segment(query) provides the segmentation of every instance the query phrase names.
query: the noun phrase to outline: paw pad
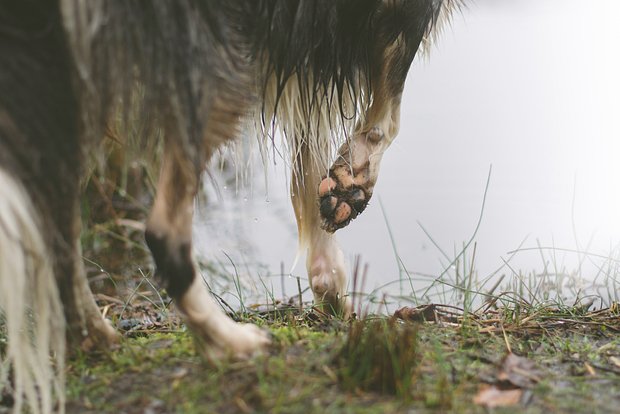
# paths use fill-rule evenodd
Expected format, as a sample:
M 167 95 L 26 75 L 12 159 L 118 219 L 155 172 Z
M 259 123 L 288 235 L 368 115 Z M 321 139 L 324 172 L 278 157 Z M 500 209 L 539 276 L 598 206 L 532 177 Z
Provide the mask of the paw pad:
M 319 209 L 322 220 L 322 228 L 329 232 L 333 232 L 347 225 L 367 207 L 376 179 L 376 168 L 371 169 L 371 163 L 379 163 L 381 156 L 372 158 L 374 147 L 386 137 L 379 127 L 373 127 L 364 134 L 358 135 L 340 149 L 340 156 L 329 170 L 329 174 L 319 183 L 318 192 L 320 205 Z
M 366 208 L 370 196 L 367 196 L 363 189 L 357 186 L 352 186 L 346 189 L 336 187 L 322 196 L 320 200 L 320 212 L 322 219 L 322 228 L 329 232 L 333 232 L 340 228 L 345 227 L 348 223 L 359 215 Z M 327 178 L 322 181 L 331 180 L 331 178 Z

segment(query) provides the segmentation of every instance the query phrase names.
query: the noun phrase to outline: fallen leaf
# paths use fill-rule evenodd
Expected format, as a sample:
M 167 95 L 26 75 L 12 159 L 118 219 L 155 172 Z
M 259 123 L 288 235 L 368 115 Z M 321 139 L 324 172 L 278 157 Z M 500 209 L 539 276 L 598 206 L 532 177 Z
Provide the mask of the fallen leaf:
M 596 372 L 592 366 L 586 362 L 585 364 L 584 362 L 585 369 L 588 375 L 593 377 L 596 376 Z
M 493 386 L 486 385 L 481 387 L 481 388 L 473 400 L 475 404 L 490 408 L 511 406 L 519 404 L 520 401 L 523 394 L 523 390 L 518 388 L 508 389 L 500 389 L 493 385 Z
M 613 356 L 610 357 L 610 362 L 617 367 L 620 368 L 620 358 Z
M 509 385 L 520 388 L 530 388 L 540 381 L 540 379 L 536 372 L 534 362 L 526 358 L 518 356 L 512 353 L 508 353 L 501 362 L 499 371 L 496 376 L 497 380 L 505 386 L 509 386 Z
M 473 402 L 478 405 L 484 406 L 489 408 L 510 406 L 518 404 L 522 399 L 525 389 L 532 387 L 541 380 L 536 372 L 535 365 L 532 361 L 526 358 L 518 356 L 512 353 L 508 353 L 502 360 L 498 366 L 497 371 L 490 381 L 495 383 L 482 386 L 474 397 Z

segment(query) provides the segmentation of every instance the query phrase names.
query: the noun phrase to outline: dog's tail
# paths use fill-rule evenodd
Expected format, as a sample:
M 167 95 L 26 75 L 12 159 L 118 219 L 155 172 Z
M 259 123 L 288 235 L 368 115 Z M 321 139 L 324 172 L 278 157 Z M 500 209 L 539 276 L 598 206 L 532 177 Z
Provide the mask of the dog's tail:
M 0 168 L 0 397 L 11 395 L 14 412 L 50 413 L 64 411 L 64 373 L 65 337 L 64 320 L 61 303 L 52 268 L 51 256 L 41 232 L 41 219 L 24 187 L 8 173 Z

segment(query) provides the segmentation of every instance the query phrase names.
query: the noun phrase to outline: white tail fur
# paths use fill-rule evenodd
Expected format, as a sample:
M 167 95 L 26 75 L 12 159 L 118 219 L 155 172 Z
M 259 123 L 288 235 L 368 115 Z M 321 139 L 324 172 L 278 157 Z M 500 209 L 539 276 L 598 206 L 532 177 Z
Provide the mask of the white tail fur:
M 7 341 L 5 349 L 0 348 L 0 391 L 9 389 L 14 399 L 14 412 L 50 413 L 64 411 L 64 377 L 65 329 L 62 307 L 52 268 L 52 264 L 48 250 L 40 231 L 40 218 L 25 189 L 5 171 L 0 170 L 0 321 L 5 325 L 0 335 L 6 335 Z

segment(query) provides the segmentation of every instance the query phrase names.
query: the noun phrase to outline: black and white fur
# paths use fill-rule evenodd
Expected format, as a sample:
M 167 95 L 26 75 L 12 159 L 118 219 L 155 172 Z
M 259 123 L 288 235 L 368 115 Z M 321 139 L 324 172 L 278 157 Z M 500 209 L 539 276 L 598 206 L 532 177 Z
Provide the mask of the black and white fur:
M 100 315 L 85 278 L 80 251 L 79 189 L 89 151 L 95 150 L 111 117 L 137 111 L 150 130 L 163 131 L 165 152 L 157 195 L 147 224 L 146 239 L 154 257 L 161 282 L 176 301 L 189 326 L 204 343 L 208 357 L 247 357 L 269 345 L 268 336 L 256 327 L 234 323 L 220 310 L 195 272 L 191 256 L 192 205 L 201 173 L 210 156 L 222 145 L 237 137 L 242 120 L 255 118 L 263 150 L 278 129 L 285 138 L 284 147 L 292 166 L 291 187 L 302 246 L 308 249 L 309 280 L 316 299 L 332 311 L 347 313 L 345 262 L 332 234 L 348 223 L 365 208 L 377 178 L 381 156 L 398 132 L 400 95 L 411 62 L 461 0 L 73 0 L 0 0 L 0 306 L 8 335 L 7 347 L 1 348 L 0 389 L 10 387 L 16 413 L 28 406 L 33 413 L 63 412 L 63 375 L 65 344 L 107 347 L 116 340 L 116 333 Z

